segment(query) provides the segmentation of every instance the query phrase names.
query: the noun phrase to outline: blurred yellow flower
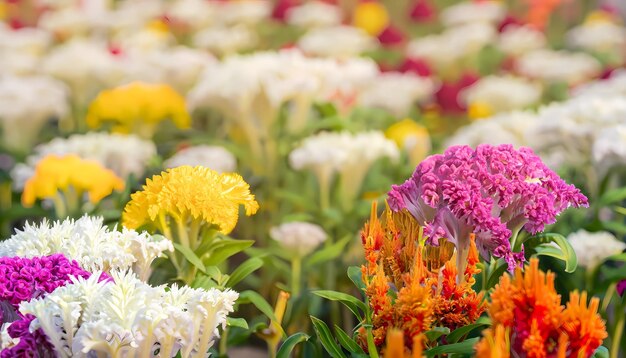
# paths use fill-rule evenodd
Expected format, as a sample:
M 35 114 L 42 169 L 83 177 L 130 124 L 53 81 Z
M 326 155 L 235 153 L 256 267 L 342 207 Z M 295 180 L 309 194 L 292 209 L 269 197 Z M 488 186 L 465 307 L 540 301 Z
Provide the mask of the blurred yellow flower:
M 67 199 L 74 198 L 79 201 L 83 193 L 87 192 L 90 202 L 96 203 L 111 194 L 113 190 L 122 190 L 125 186 L 124 181 L 113 172 L 103 167 L 95 161 L 84 160 L 75 155 L 58 156 L 54 155 L 48 155 L 37 164 L 34 175 L 26 182 L 22 196 L 23 205 L 29 207 L 33 205 L 37 199 L 53 199 L 63 192 Z
M 408 153 L 411 164 L 416 166 L 418 164 L 428 155 L 431 149 L 431 142 L 429 134 L 425 127 L 410 119 L 408 118 L 393 124 L 385 132 L 385 136 L 395 142 L 400 149 L 405 151 Z
M 134 133 L 146 138 L 151 138 L 156 130 L 159 123 L 169 118 L 178 128 L 188 128 L 192 122 L 186 107 L 184 98 L 168 85 L 160 84 L 150 84 L 139 82 L 134 82 L 129 84 L 112 89 L 103 91 L 96 97 L 89 107 L 86 120 L 90 128 L 97 128 L 108 122 L 112 123 L 112 131 L 120 133 Z
M 375 1 L 369 1 L 367 2 L 362 2 L 356 6 L 353 15 L 353 24 L 354 26 L 362 29 L 372 36 L 377 36 L 389 25 L 389 15 L 384 5 Z
M 584 21 L 584 25 L 588 25 L 600 23 L 619 23 L 620 21 L 619 17 L 609 12 L 600 10 L 596 10 L 591 12 L 586 16 Z
M 494 112 L 491 106 L 484 102 L 474 102 L 469 104 L 467 112 L 469 118 L 473 120 L 486 118 L 492 116 Z
M 147 180 L 142 190 L 131 195 L 131 200 L 125 207 L 122 219 L 124 227 L 135 229 L 147 224 L 151 225 L 161 230 L 166 236 L 169 229 L 168 219 L 172 218 L 181 227 L 186 227 L 190 221 L 196 225 L 205 224 L 218 226 L 220 232 L 227 234 L 233 230 L 238 220 L 239 212 L 239 205 L 243 205 L 247 215 L 255 214 L 259 207 L 248 185 L 241 176 L 235 173 L 226 173 L 222 174 L 204 167 L 180 166 L 166 171 Z

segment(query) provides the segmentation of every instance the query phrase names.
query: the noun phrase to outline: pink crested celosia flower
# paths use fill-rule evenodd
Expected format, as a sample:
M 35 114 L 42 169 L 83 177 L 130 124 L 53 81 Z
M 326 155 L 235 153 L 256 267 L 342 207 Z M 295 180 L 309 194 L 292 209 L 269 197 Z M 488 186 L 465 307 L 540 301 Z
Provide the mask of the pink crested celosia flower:
M 557 215 L 570 206 L 579 207 L 588 205 L 587 199 L 578 189 L 564 181 L 544 164 L 538 156 L 529 148 L 514 149 L 512 145 L 493 146 L 484 144 L 478 146 L 475 150 L 468 146 L 454 146 L 447 149 L 444 154 L 430 156 L 417 167 L 412 176 L 403 185 L 394 185 L 389 193 L 389 205 L 395 211 L 407 209 L 423 227 L 431 245 L 438 245 L 439 238 L 445 238 L 457 247 L 459 260 L 463 260 L 469 248 L 470 234 L 476 234 L 476 243 L 484 258 L 491 256 L 505 259 L 511 271 L 525 260 L 522 252 L 512 252 L 510 239 L 523 229 L 533 234 L 542 231 L 545 225 L 554 223 Z
M 616 288 L 618 293 L 620 296 L 624 296 L 624 294 L 626 291 L 626 279 L 624 280 L 622 280 L 618 283 Z

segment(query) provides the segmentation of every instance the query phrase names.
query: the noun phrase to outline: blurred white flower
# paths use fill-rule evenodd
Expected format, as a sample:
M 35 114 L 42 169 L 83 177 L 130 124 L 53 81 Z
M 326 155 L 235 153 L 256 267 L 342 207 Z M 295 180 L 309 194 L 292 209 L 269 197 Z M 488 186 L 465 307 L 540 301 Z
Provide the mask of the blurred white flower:
M 442 11 L 440 16 L 442 23 L 446 26 L 453 26 L 479 22 L 484 23 L 496 24 L 504 18 L 506 14 L 506 9 L 502 2 L 498 1 L 466 1 L 447 7 Z
M 589 232 L 582 229 L 567 236 L 567 238 L 576 253 L 579 265 L 587 269 L 592 270 L 604 260 L 613 255 L 621 253 L 626 247 L 626 243 L 619 240 L 612 234 L 606 231 L 594 232 Z
M 504 76 L 498 76 L 490 75 L 482 78 L 472 85 L 463 90 L 460 94 L 460 98 L 469 106 L 476 104 L 486 105 L 492 113 L 497 113 L 520 109 L 524 109 L 539 103 L 541 99 L 542 89 L 540 85 L 522 77 Z
M 15 75 L 16 76 L 25 76 L 34 75 L 38 72 L 40 60 L 39 56 L 23 52 L 8 52 L 6 53 L 0 49 L 0 76 L 8 75 L 9 76 Z
M 31 324 L 32 329 L 41 328 L 57 354 L 64 356 L 77 356 L 106 355 L 112 352 L 124 352 L 124 356 L 158 356 L 173 357 L 180 353 L 182 357 L 195 356 L 206 356 L 214 338 L 218 333 L 217 328 L 226 324 L 227 315 L 233 312 L 238 293 L 229 289 L 222 291 L 213 288 L 208 290 L 174 286 L 170 288 L 165 286 L 152 287 L 138 280 L 133 274 L 115 271 L 111 273 L 113 281 L 105 280 L 98 282 L 100 274 L 94 274 L 88 279 L 74 278 L 71 284 L 60 287 L 44 297 L 25 302 L 20 307 L 21 314 L 33 314 L 36 318 Z
M 382 108 L 388 111 L 396 117 L 402 117 L 407 115 L 413 105 L 427 100 L 432 96 L 436 89 L 435 83 L 432 79 L 408 73 L 387 72 L 381 74 L 367 87 L 361 92 L 358 101 L 361 106 L 368 107 Z
M 19 29 L 12 29 L 0 22 L 0 57 L 4 56 L 11 53 L 23 53 L 38 56 L 42 56 L 51 44 L 53 39 L 52 34 L 47 31 L 38 28 L 26 27 Z
M 621 124 L 606 128 L 598 134 L 593 144 L 593 158 L 596 168 L 602 173 L 606 172 L 609 168 L 617 166 L 626 167 L 626 120 Z
M 228 27 L 219 26 L 215 27 L 209 27 L 198 32 L 193 37 L 193 42 L 194 46 L 211 51 L 213 53 L 222 56 L 231 55 L 254 47 L 258 41 L 257 35 L 254 31 L 243 25 L 236 25 Z
M 117 5 L 114 10 L 106 13 L 103 19 L 104 23 L 110 32 L 114 34 L 118 34 L 124 32 L 130 34 L 145 29 L 148 24 L 158 18 L 165 13 L 167 2 L 162 1 L 144 0 L 134 0 L 130 1 L 116 2 Z
M 510 56 L 517 57 L 522 55 L 528 52 L 547 47 L 547 40 L 543 32 L 535 29 L 530 26 L 515 26 L 511 25 L 506 27 L 499 37 L 497 44 L 499 49 L 506 54 Z
M 218 2 L 217 5 L 219 6 L 217 11 L 218 15 L 217 20 L 225 25 L 238 25 L 236 24 L 252 25 L 256 24 L 263 20 L 268 18 L 271 13 L 272 5 L 271 1 L 265 0 L 240 0 L 238 1 L 232 1 Z
M 516 64 L 517 70 L 523 75 L 533 79 L 541 80 L 547 82 L 564 82 L 570 85 L 578 84 L 586 81 L 598 75 L 602 69 L 600 64 L 593 56 L 583 53 L 578 53 L 541 49 L 524 54 L 518 60 Z
M 171 241 L 161 236 L 151 236 L 145 232 L 141 233 L 124 228 L 121 233 L 115 229 L 109 230 L 103 223 L 103 218 L 84 216 L 78 220 L 68 219 L 51 223 L 45 220 L 38 226 L 27 223 L 22 231 L 17 230 L 15 234 L 5 241 L 0 242 L 0 257 L 11 256 L 32 257 L 49 255 L 61 253 L 71 260 L 76 260 L 83 269 L 92 272 L 103 271 L 110 272 L 114 270 L 127 270 L 132 269 L 142 280 L 147 281 L 152 271 L 150 266 L 154 259 L 162 255 L 166 251 L 174 251 Z
M 484 143 L 493 145 L 504 144 L 511 144 L 516 147 L 525 146 L 529 146 L 527 136 L 527 132 L 537 125 L 538 119 L 534 113 L 517 111 L 516 112 L 504 113 L 498 114 L 492 117 L 475 121 L 468 125 L 462 127 L 453 135 L 448 138 L 445 143 L 446 147 L 454 145 L 468 145 L 474 147 Z
M 290 222 L 271 228 L 270 232 L 270 236 L 280 244 L 280 246 L 287 250 L 291 254 L 297 255 L 299 257 L 303 257 L 314 251 L 317 246 L 327 240 L 327 233 L 318 225 L 305 222 Z
M 467 25 L 457 26 L 448 29 L 440 34 L 429 35 L 412 40 L 407 46 L 406 52 L 409 57 L 425 59 L 431 65 L 437 67 L 446 68 L 455 64 L 464 59 L 477 54 L 485 46 L 496 41 L 497 33 L 495 27 L 485 23 L 473 23 Z
M 54 11 L 47 11 L 43 13 L 38 22 L 38 27 L 65 39 L 76 36 L 83 36 L 89 33 L 96 25 L 89 16 L 78 7 L 68 7 L 66 8 Z
M 626 44 L 626 30 L 623 26 L 607 21 L 592 21 L 573 28 L 566 34 L 567 42 L 571 47 L 583 49 L 599 53 L 616 52 L 616 55 L 623 56 L 624 47 Z
M 137 178 L 142 178 L 148 161 L 158 154 L 154 143 L 148 140 L 142 139 L 134 135 L 112 134 L 101 132 L 90 132 L 83 134 L 75 134 L 67 138 L 56 138 L 49 142 L 35 147 L 33 153 L 27 157 L 25 164 L 18 164 L 11 173 L 14 188 L 21 190 L 28 179 L 34 174 L 37 163 L 46 156 L 52 154 L 60 155 L 75 154 L 84 159 L 97 161 L 105 167 L 112 170 L 119 176 L 124 179 L 132 174 Z
M 172 2 L 168 10 L 169 16 L 191 27 L 192 30 L 197 30 L 208 27 L 216 21 L 216 18 L 219 13 L 216 5 L 212 2 L 201 0 L 177 0 Z
M 237 165 L 236 159 L 233 154 L 224 148 L 219 146 L 197 145 L 180 150 L 170 158 L 164 162 L 164 168 L 173 168 L 184 165 L 195 166 L 200 165 L 221 173 L 235 172 Z
M 304 52 L 311 55 L 326 57 L 344 58 L 358 56 L 364 52 L 375 48 L 378 43 L 377 39 L 371 37 L 363 30 L 359 28 L 343 25 L 338 26 L 315 28 L 310 30 L 299 39 L 297 45 Z
M 327 27 L 341 24 L 343 15 L 340 7 L 317 0 L 312 0 L 301 5 L 290 8 L 287 12 L 287 23 L 304 28 Z
M 63 83 L 54 79 L 44 76 L 19 77 L 11 76 L 2 76 L 0 80 L 0 123 L 2 127 L 3 143 L 9 149 L 25 151 L 34 144 L 41 129 L 48 120 L 53 118 L 62 119 L 68 112 L 68 89 Z
M 576 87 L 572 92 L 572 97 L 579 97 L 600 96 L 598 97 L 619 95 L 626 96 L 626 70 L 616 70 L 610 78 L 601 80 L 592 81 Z

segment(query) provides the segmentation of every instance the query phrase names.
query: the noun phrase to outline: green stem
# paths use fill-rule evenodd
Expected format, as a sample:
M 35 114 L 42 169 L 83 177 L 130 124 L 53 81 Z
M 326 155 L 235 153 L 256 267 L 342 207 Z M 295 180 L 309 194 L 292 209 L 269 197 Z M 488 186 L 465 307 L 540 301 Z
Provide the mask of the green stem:
M 59 219 L 64 219 L 67 215 L 67 210 L 63 196 L 59 193 L 57 191 L 57 193 L 52 199 L 54 204 L 55 214 L 58 220 Z
M 291 292 L 294 297 L 299 296 L 301 287 L 301 279 L 302 261 L 301 257 L 296 256 L 291 260 L 292 266 L 291 288 Z
M 378 353 L 377 348 L 375 344 L 372 332 L 371 316 L 369 300 L 367 298 L 365 302 L 366 308 L 366 326 L 365 324 L 366 332 L 366 337 L 368 349 L 369 356 L 372 358 L 378 358 Z
M 615 312 L 616 318 L 615 326 L 611 340 L 610 358 L 619 358 L 619 349 L 624 329 L 625 319 L 626 299 L 623 299 L 620 305 L 617 306 L 617 311 Z
M 180 219 L 176 220 L 177 226 L 178 239 L 181 244 L 182 245 L 191 249 L 193 249 L 190 245 L 189 236 L 187 231 L 186 222 L 186 216 L 182 215 Z
M 220 357 L 227 357 L 227 346 L 228 330 L 228 326 L 225 326 L 222 333 L 221 338 L 219 342 L 219 353 Z

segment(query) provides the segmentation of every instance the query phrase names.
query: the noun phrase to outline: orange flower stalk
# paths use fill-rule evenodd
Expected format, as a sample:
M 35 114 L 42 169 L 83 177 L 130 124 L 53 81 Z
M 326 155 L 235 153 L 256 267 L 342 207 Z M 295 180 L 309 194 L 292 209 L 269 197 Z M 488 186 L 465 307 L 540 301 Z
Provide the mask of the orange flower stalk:
M 423 333 L 437 326 L 443 326 L 453 330 L 461 326 L 473 323 L 484 312 L 483 296 L 472 289 L 474 281 L 473 275 L 481 271 L 475 266 L 478 262 L 478 255 L 472 234 L 467 267 L 464 273 L 464 281 L 457 284 L 457 275 L 456 256 L 453 252 L 454 246 L 442 240 L 439 247 L 426 247 L 422 229 L 411 215 L 404 211 L 393 212 L 387 208 L 379 219 L 376 211 L 377 205 L 373 203 L 370 221 L 364 225 L 361 237 L 365 252 L 366 264 L 362 266 L 363 280 L 366 284 L 366 294 L 371 312 L 372 333 L 377 350 L 384 351 L 391 348 L 384 344 L 391 339 L 388 335 L 396 329 L 402 332 L 404 348 L 407 354 L 415 354 L 414 340 L 423 338 Z M 361 345 L 367 348 L 365 333 L 362 329 L 361 334 Z M 436 342 L 423 342 L 426 346 Z M 420 354 L 423 347 L 420 342 Z
M 533 257 L 523 273 L 519 267 L 515 272 L 513 279 L 508 275 L 503 275 L 491 295 L 492 302 L 489 306 L 488 311 L 493 323 L 493 327 L 483 332 L 484 338 L 476 345 L 477 357 L 508 357 L 510 352 L 515 352 L 517 356 L 530 357 L 589 357 L 600 345 L 607 334 L 605 325 L 597 312 L 599 300 L 594 297 L 587 306 L 587 293 L 572 292 L 567 308 L 561 305 L 561 297 L 556 292 L 554 285 L 555 274 L 550 272 L 545 273 L 538 269 L 539 261 Z

